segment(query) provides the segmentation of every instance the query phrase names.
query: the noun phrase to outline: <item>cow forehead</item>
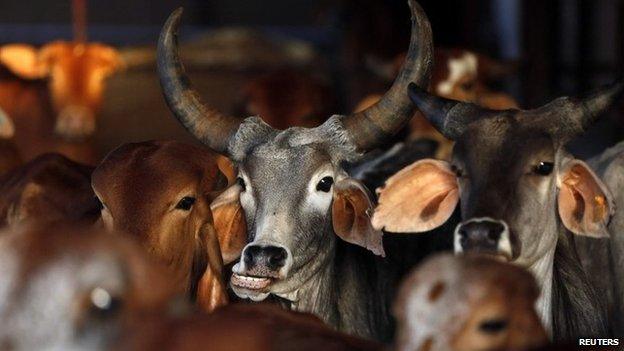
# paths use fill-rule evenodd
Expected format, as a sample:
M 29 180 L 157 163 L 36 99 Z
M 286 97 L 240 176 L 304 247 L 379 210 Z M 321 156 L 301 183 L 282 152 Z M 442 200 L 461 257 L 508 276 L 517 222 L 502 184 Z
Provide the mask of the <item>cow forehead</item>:
M 548 157 L 552 154 L 555 145 L 551 136 L 537 126 L 525 123 L 514 116 L 506 116 L 479 120 L 471 123 L 466 130 L 458 139 L 454 151 L 454 158 L 462 160 L 466 163 L 476 167 L 480 165 L 497 166 L 503 166 L 501 162 L 509 166 L 515 164 L 521 164 L 523 160 L 530 159 L 534 157 Z
M 213 184 L 218 175 L 215 155 L 206 150 L 190 145 L 173 142 L 147 142 L 143 143 L 125 145 L 108 156 L 93 173 L 93 185 L 100 192 L 124 190 L 128 191 L 137 190 L 136 193 L 146 193 L 157 192 L 161 194 L 180 191 L 184 188 L 202 182 L 206 184 Z

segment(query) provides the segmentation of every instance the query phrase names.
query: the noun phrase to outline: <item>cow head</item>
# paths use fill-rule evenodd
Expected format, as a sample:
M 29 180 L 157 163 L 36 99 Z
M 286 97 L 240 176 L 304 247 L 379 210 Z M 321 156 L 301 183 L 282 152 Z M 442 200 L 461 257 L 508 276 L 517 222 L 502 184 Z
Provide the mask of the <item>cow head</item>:
M 401 286 L 393 309 L 398 324 L 396 342 L 397 350 L 463 351 L 512 350 L 532 349 L 548 342 L 547 336 L 534 307 L 539 294 L 539 290 L 535 280 L 530 273 L 516 266 L 477 256 L 455 256 L 444 254 L 429 259 L 405 279 Z
M 374 147 L 402 127 L 411 116 L 412 110 L 404 90 L 411 78 L 423 85 L 427 85 L 431 64 L 432 47 L 430 26 L 422 9 L 414 1 L 410 1 L 413 15 L 412 40 L 404 68 L 391 88 L 379 102 L 364 111 L 347 116 L 333 116 L 320 126 L 313 128 L 294 127 L 284 130 L 275 130 L 257 117 L 242 119 L 223 115 L 204 104 L 190 85 L 177 54 L 176 30 L 180 20 L 181 10 L 174 12 L 165 25 L 161 34 L 158 50 L 159 73 L 165 97 L 170 108 L 183 125 L 200 140 L 214 150 L 231 157 L 238 167 L 238 182 L 216 200 L 213 208 L 230 207 L 228 221 L 238 220 L 246 223 L 248 244 L 243 251 L 242 258 L 233 270 L 232 286 L 238 295 L 260 301 L 272 293 L 287 298 L 328 264 L 333 257 L 337 234 L 343 240 L 368 248 L 376 254 L 383 254 L 381 232 L 371 229 L 369 218 L 373 204 L 365 188 L 347 175 L 341 167 L 343 161 L 355 159 L 363 152 Z
M 97 220 L 99 207 L 90 185 L 90 178 L 93 168 L 70 160 L 59 154 L 44 154 L 25 164 L 10 171 L 0 179 L 0 225 L 14 225 L 19 223 L 32 221 L 43 222 L 70 221 L 83 221 L 91 223 Z
M 55 130 L 59 135 L 69 138 L 82 138 L 90 135 L 95 131 L 96 115 L 102 103 L 105 80 L 108 76 L 122 67 L 122 62 L 116 50 L 111 47 L 96 43 L 78 43 L 57 41 L 46 45 L 39 49 L 23 44 L 11 44 L 0 47 L 0 63 L 5 66 L 15 75 L 24 79 L 48 79 L 52 107 L 56 115 Z
M 148 258 L 141 248 L 120 236 L 92 229 L 76 229 L 58 225 L 48 226 L 16 227 L 0 233 L 0 323 L 0 344 L 3 349 L 28 350 L 46 349 L 73 350 L 85 349 L 94 350 L 107 350 L 126 327 L 142 320 L 141 316 L 148 311 L 159 311 L 166 308 L 173 292 L 169 285 L 167 270 Z
M 487 110 L 472 104 L 448 100 L 431 95 L 414 85 L 410 85 L 410 97 L 436 128 L 448 138 L 456 141 L 451 163 L 431 160 L 422 160 L 406 168 L 391 178 L 380 194 L 380 205 L 373 219 L 375 227 L 400 232 L 418 232 L 436 227 L 447 219 L 460 199 L 463 222 L 455 228 L 455 251 L 477 251 L 496 254 L 529 267 L 548 254 L 554 254 L 560 222 L 574 234 L 598 237 L 607 236 L 606 225 L 614 209 L 610 193 L 584 162 L 572 158 L 564 149 L 566 142 L 586 129 L 612 102 L 622 89 L 623 84 L 617 83 L 583 98 L 560 98 L 542 107 L 531 110 Z
M 177 275 L 177 286 L 187 288 L 192 298 L 196 298 L 199 305 L 208 310 L 227 302 L 225 288 L 222 281 L 222 251 L 227 264 L 238 258 L 245 241 L 243 230 L 218 230 L 225 235 L 219 238 L 215 231 L 210 203 L 227 184 L 227 180 L 219 169 L 216 155 L 208 150 L 193 145 L 170 141 L 151 141 L 124 145 L 109 154 L 93 173 L 92 186 L 102 204 L 102 221 L 105 227 L 122 231 L 136 238 L 152 253 L 172 268 Z M 225 227 L 225 223 L 217 223 L 221 227 Z

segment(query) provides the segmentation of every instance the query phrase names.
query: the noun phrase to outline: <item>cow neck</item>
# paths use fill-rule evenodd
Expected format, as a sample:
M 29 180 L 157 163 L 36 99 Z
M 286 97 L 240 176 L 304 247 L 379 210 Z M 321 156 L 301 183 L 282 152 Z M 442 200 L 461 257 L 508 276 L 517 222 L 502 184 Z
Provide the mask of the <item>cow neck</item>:
M 528 267 L 528 270 L 534 275 L 540 286 L 540 295 L 536 303 L 536 309 L 549 336 L 552 337 L 552 298 L 553 270 L 556 247 L 552 247 L 544 256 Z

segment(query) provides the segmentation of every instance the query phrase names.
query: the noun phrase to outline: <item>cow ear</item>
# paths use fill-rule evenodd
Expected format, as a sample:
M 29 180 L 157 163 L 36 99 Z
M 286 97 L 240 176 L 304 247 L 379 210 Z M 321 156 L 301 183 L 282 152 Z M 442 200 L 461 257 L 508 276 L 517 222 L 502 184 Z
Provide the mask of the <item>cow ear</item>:
M 24 79 L 41 79 L 46 77 L 49 72 L 48 66 L 42 61 L 39 54 L 39 50 L 32 46 L 23 44 L 10 44 L 0 47 L 0 63 L 10 70 L 14 74 Z
M 558 203 L 558 209 L 559 215 L 565 227 L 575 234 L 592 237 L 608 237 L 607 225 L 614 212 L 614 205 L 611 193 L 602 182 L 583 161 L 574 159 L 567 162 L 560 173 L 558 181 L 559 188 Z
M 416 162 L 403 169 L 388 179 L 383 188 L 378 189 L 379 203 L 373 216 L 372 223 L 375 228 L 397 233 L 417 233 L 431 230 L 441 225 L 448 220 L 457 205 L 459 198 L 458 186 L 456 176 L 447 162 L 430 159 L 424 159 Z
M 220 171 L 227 179 L 229 185 L 233 184 L 236 179 L 237 171 L 236 167 L 232 161 L 228 158 L 219 154 L 216 159 L 217 166 Z
M 228 264 L 234 261 L 240 257 L 241 252 L 246 244 L 246 239 L 247 233 L 245 215 L 239 200 L 241 188 L 237 183 L 228 188 L 215 199 L 210 205 L 214 221 L 214 226 L 219 242 L 220 248 L 224 263 Z
M 344 241 L 361 246 L 371 251 L 375 254 L 384 257 L 385 255 L 382 242 L 382 231 L 373 229 L 370 219 L 374 206 L 369 193 L 363 184 L 351 178 L 346 178 L 335 183 L 334 186 L 332 208 L 332 222 L 335 233 Z
M 223 264 L 222 257 L 219 255 L 220 247 L 217 236 L 213 228 L 209 226 L 208 229 L 206 244 L 207 260 L 206 268 L 198 283 L 197 289 L 196 302 L 201 309 L 206 312 L 211 312 L 216 308 L 228 303 L 228 298 L 225 285 L 222 279 Z

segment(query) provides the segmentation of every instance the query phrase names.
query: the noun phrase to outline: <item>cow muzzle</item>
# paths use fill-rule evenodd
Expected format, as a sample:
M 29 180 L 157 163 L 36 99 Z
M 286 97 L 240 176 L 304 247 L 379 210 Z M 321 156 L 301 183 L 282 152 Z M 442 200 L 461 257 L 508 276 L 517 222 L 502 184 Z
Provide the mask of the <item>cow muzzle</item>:
M 55 132 L 62 137 L 70 139 L 81 139 L 92 135 L 95 131 L 96 124 L 94 112 L 87 107 L 78 105 L 70 105 L 63 108 L 58 114 L 55 126 Z
M 513 251 L 511 243 L 511 234 L 508 225 L 503 221 L 494 219 L 487 217 L 481 218 L 474 218 L 459 224 L 456 228 L 454 234 L 454 247 L 455 253 L 471 252 L 491 255 L 506 261 L 511 261 L 513 257 Z
M 287 277 L 292 262 L 291 255 L 288 249 L 280 245 L 248 244 L 242 252 L 241 260 L 233 268 L 233 273 L 230 282 L 235 293 L 242 298 L 249 298 L 255 301 L 262 300 L 267 297 L 271 286 L 275 281 L 283 279 Z

